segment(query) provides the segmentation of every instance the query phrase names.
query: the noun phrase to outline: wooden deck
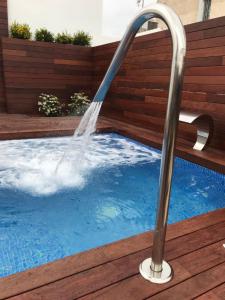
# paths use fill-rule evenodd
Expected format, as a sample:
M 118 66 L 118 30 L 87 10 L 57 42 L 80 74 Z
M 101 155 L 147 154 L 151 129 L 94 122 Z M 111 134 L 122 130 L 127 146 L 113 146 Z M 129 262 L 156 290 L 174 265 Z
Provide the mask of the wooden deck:
M 114 300 L 164 299 L 162 300 L 209 299 L 214 300 L 225 299 L 225 249 L 223 245 L 225 241 L 225 208 L 174 224 L 168 226 L 165 258 L 173 267 L 175 274 L 172 281 L 163 285 L 152 284 L 141 277 L 138 270 L 139 263 L 150 255 L 152 243 L 152 233 L 148 232 L 76 255 L 7 277 L 0 280 L 0 299 L 23 300 L 37 300 L 41 299 L 52 300 L 70 300 L 74 299 L 91 300 L 95 299 Z

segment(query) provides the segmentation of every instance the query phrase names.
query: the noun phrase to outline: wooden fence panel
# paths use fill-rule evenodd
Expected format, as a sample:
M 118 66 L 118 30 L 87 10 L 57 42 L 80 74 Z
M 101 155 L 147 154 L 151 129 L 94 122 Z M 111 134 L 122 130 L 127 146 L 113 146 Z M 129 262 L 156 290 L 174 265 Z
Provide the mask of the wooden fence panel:
M 88 47 L 83 47 L 31 41 L 17 40 L 19 39 L 2 38 L 4 74 L 8 113 L 23 113 L 34 114 L 38 112 L 37 102 L 40 93 L 46 93 L 55 94 L 64 100 L 68 99 L 74 92 L 83 91 L 92 96 L 93 61 L 92 48 Z
M 169 83 L 171 59 L 171 42 L 168 31 L 165 31 L 136 38 L 127 55 L 121 68 L 112 85 L 103 108 L 103 115 L 125 121 L 152 130 L 163 131 Z M 182 109 L 193 112 L 200 112 L 209 114 L 213 117 L 215 124 L 215 128 L 214 137 L 211 143 L 213 147 L 225 150 L 225 17 L 222 17 L 204 22 L 185 26 L 187 37 L 187 55 L 185 61 L 185 72 L 182 99 Z M 113 43 L 107 45 L 94 47 L 94 66 L 96 89 L 103 77 L 117 47 L 118 43 Z M 194 130 L 188 126 L 181 125 L 179 128 L 179 136 L 189 140 L 194 140 Z
M 4 76 L 0 76 L 0 99 L 2 91 L 1 87 L 2 77 L 4 79 L 8 113 L 37 113 L 37 102 L 38 96 L 41 92 L 52 93 L 66 99 L 75 91 L 84 91 L 92 96 L 97 89 L 107 69 L 117 47 L 119 43 L 114 43 L 92 47 L 82 47 L 21 40 L 6 38 L 1 38 Z M 106 116 L 131 123 L 152 130 L 163 131 L 169 83 L 171 59 L 171 42 L 168 30 L 156 33 L 137 37 L 131 47 L 118 74 L 113 82 L 104 104 L 102 113 Z M 182 99 L 182 109 L 193 112 L 201 112 L 209 114 L 213 117 L 215 124 L 215 131 L 212 146 L 225 151 L 225 16 L 203 22 L 185 26 L 187 37 L 187 56 L 185 60 L 185 72 Z M 194 130 L 188 126 L 182 125 L 179 129 L 179 135 L 185 139 L 194 140 Z M 7 19 L 0 13 L 0 31 Z M 6 1 L 0 0 L 0 7 Z
M 1 38 L 4 37 L 8 36 L 8 21 L 7 4 L 7 0 L 0 0 L 0 112 L 5 112 L 6 110 L 6 102 L 4 86 L 4 81 L 3 66 L 2 49 L 1 42 Z

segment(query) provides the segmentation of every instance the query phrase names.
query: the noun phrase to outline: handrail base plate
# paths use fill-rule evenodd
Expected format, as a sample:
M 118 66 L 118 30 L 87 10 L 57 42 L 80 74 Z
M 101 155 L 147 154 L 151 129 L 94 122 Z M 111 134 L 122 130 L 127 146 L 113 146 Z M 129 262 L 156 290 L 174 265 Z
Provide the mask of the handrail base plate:
M 168 282 L 172 279 L 173 275 L 173 271 L 171 266 L 165 261 L 163 261 L 162 266 L 162 271 L 160 272 L 155 272 L 151 270 L 151 266 L 152 258 L 147 258 L 140 264 L 139 269 L 141 275 L 147 280 L 153 283 L 159 284 L 163 284 Z

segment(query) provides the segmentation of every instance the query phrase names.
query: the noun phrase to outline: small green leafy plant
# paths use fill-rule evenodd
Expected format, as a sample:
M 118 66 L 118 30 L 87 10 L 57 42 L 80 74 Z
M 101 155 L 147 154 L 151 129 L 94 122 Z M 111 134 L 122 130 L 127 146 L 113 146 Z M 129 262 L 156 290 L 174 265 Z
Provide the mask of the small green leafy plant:
M 86 93 L 81 92 L 79 93 L 73 93 L 75 94 L 71 96 L 70 99 L 68 106 L 68 114 L 71 115 L 75 115 L 79 116 L 84 114 L 91 102 L 87 95 L 84 94 Z
M 41 28 L 37 30 L 36 29 L 35 36 L 35 40 L 37 41 L 50 42 L 54 42 L 54 34 L 53 34 L 45 28 Z
M 92 37 L 87 33 L 86 33 L 83 31 L 78 31 L 78 32 L 74 34 L 73 40 L 73 44 L 75 45 L 86 46 L 90 46 L 91 44 Z
M 62 116 L 63 104 L 61 104 L 57 96 L 53 95 L 46 94 L 42 93 L 39 97 L 38 105 L 39 109 L 39 113 L 40 112 L 47 116 L 51 117 Z
M 70 34 L 66 32 L 61 32 L 63 33 L 58 33 L 55 39 L 56 44 L 57 43 L 66 44 L 72 44 L 73 38 Z
M 13 22 L 10 27 L 10 36 L 14 38 L 23 39 L 31 39 L 32 35 L 30 28 L 28 24 L 20 24 L 16 22 Z

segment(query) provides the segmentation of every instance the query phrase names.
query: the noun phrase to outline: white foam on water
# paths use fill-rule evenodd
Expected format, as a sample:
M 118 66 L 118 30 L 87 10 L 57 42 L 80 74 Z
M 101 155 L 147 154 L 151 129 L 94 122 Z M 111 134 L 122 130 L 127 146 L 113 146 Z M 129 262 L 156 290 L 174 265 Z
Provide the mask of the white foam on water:
M 5 141 L 0 141 L 0 188 L 10 188 L 17 189 L 28 192 L 35 195 L 47 195 L 52 194 L 64 188 L 70 187 L 82 189 L 87 182 L 88 176 L 93 169 L 100 168 L 109 168 L 121 165 L 128 165 L 146 162 L 153 162 L 160 159 L 160 154 L 149 149 L 148 148 L 119 136 L 107 134 L 101 134 L 97 135 L 93 135 L 82 154 L 82 163 L 80 163 L 79 155 L 81 155 L 80 147 L 80 143 L 83 143 L 82 137 L 78 136 L 74 137 L 73 141 L 68 149 L 68 145 L 72 137 L 36 139 Z M 63 154 L 64 158 L 55 174 L 55 170 Z

